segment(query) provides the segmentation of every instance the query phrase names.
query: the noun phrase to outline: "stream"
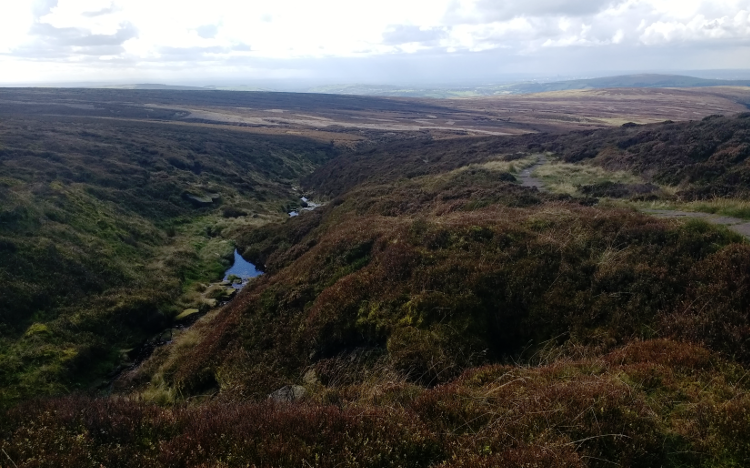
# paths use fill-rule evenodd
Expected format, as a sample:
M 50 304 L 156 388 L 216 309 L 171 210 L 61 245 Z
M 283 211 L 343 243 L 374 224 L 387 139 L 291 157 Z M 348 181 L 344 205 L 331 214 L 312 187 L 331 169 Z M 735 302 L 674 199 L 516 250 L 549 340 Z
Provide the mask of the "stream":
M 300 212 L 305 211 L 312 211 L 323 205 L 312 201 L 305 197 L 300 197 L 302 207 L 298 210 L 294 210 L 288 213 L 290 217 L 294 217 L 299 216 Z
M 156 348 L 172 343 L 174 329 L 190 328 L 205 312 L 200 309 L 188 309 L 175 318 L 170 326 L 151 338 L 145 340 L 127 353 L 128 360 L 119 365 L 106 376 L 107 381 L 104 385 L 100 385 L 100 389 L 108 388 L 110 392 L 114 383 L 123 373 L 135 369 L 153 354 Z M 235 248 L 234 253 L 234 261 L 231 267 L 225 271 L 223 281 L 219 283 L 213 283 L 210 287 L 235 293 L 247 285 L 250 280 L 263 274 L 255 265 L 245 260 Z M 224 307 L 236 294 L 229 294 L 220 302 L 216 302 L 216 307 Z
M 232 266 L 226 270 L 222 281 L 218 283 L 212 283 L 202 294 L 203 301 L 207 301 L 198 309 L 187 309 L 172 320 L 172 324 L 157 335 L 149 339 L 127 352 L 127 361 L 120 364 L 106 376 L 106 383 L 98 387 L 102 389 L 107 388 L 111 391 L 113 384 L 126 372 L 137 368 L 143 362 L 150 357 L 156 348 L 172 343 L 174 329 L 188 328 L 207 312 L 206 306 L 209 298 L 211 302 L 210 309 L 224 306 L 235 297 L 237 293 L 253 279 L 263 274 L 255 265 L 245 260 L 235 248 L 234 253 L 234 260 Z M 305 197 L 300 197 L 300 208 L 288 213 L 291 218 L 297 216 L 304 211 L 312 211 L 323 205 L 312 201 Z
M 225 273 L 223 281 L 229 281 L 230 276 L 238 277 L 243 281 L 240 283 L 233 283 L 232 286 L 236 289 L 240 289 L 251 279 L 261 275 L 261 271 L 257 269 L 255 265 L 245 260 L 235 248 L 234 253 L 234 263 Z

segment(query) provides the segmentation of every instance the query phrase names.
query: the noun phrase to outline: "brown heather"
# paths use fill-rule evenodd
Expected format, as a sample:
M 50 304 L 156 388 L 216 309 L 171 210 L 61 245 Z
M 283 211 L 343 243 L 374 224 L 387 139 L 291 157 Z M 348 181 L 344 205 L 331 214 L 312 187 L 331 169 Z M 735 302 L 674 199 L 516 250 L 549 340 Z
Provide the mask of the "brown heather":
M 79 397 L 32 402 L 5 413 L 0 424 L 1 448 L 18 467 L 160 467 L 329 466 L 602 467 L 614 464 L 627 467 L 690 466 L 735 466 L 750 455 L 746 436 L 750 430 L 750 383 L 744 370 L 701 347 L 667 340 L 636 341 L 600 357 L 566 358 L 541 366 L 496 365 L 474 368 L 448 384 L 429 389 L 382 382 L 379 402 L 361 397 L 373 383 L 339 388 L 339 397 L 349 393 L 334 406 L 313 399 L 297 404 L 214 402 L 195 407 L 180 405 L 169 410 L 127 399 L 90 399 Z
M 727 229 L 696 221 L 659 220 L 630 210 L 595 206 L 597 199 L 540 193 L 517 185 L 507 163 L 550 149 L 570 162 L 590 159 L 604 168 L 630 169 L 670 183 L 665 172 L 678 165 L 693 177 L 679 190 L 699 198 L 714 183 L 743 198 L 747 115 L 698 122 L 503 139 L 465 139 L 448 142 L 412 141 L 335 159 L 307 179 L 307 188 L 331 199 L 325 207 L 279 224 L 235 231 L 239 249 L 266 272 L 225 307 L 207 314 L 176 345 L 159 349 L 150 360 L 121 380 L 107 399 L 84 396 L 28 401 L 0 413 L 0 467 L 387 467 L 739 467 L 750 461 L 750 243 Z M 268 399 L 268 394 L 286 385 L 304 385 L 307 393 L 301 401 L 281 404 Z M 47 330 L 39 326 L 26 338 L 41 343 Z

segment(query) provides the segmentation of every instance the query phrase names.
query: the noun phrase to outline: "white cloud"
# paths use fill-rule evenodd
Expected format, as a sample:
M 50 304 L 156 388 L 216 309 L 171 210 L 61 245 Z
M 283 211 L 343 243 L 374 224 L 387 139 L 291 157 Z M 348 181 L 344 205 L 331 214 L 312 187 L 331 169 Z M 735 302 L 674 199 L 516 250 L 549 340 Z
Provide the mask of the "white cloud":
M 6 53 L 25 41 L 26 35 L 33 23 L 33 12 L 29 5 L 23 2 L 4 2 L 0 7 L 0 53 Z
M 640 53 L 667 47 L 714 47 L 723 51 L 709 67 L 722 68 L 718 57 L 726 57 L 727 47 L 743 47 L 750 43 L 750 0 L 357 0 L 215 0 L 200 2 L 193 0 L 17 0 L 0 3 L 0 52 L 3 65 L 37 61 L 36 74 L 46 66 L 51 77 L 64 69 L 82 76 L 92 73 L 106 75 L 116 66 L 123 70 L 151 70 L 156 74 L 192 68 L 208 75 L 208 68 L 253 70 L 254 65 L 275 59 L 293 65 L 282 68 L 298 70 L 294 63 L 337 58 L 390 57 L 429 54 L 437 61 L 449 55 L 496 51 L 504 57 L 536 57 L 542 61 L 550 52 L 576 54 L 577 60 L 585 60 L 578 49 L 601 49 L 613 56 L 640 47 Z M 750 66 L 750 58 L 737 57 L 738 66 Z M 95 65 L 77 66 L 82 62 L 106 62 L 97 69 Z M 30 67 L 17 65 L 15 75 Z M 9 81 L 7 71 L 0 80 Z

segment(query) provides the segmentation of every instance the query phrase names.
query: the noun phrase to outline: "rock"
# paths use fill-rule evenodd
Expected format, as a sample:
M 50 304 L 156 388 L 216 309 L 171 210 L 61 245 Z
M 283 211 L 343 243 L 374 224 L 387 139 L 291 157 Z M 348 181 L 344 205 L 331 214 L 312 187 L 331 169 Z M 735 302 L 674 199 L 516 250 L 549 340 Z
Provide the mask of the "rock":
M 232 284 L 231 281 L 227 280 L 225 280 L 220 283 L 218 283 L 222 286 L 230 286 Z
M 184 193 L 183 198 L 187 200 L 195 206 L 198 207 L 212 205 L 214 201 L 211 197 L 197 195 L 188 193 Z
M 190 309 L 186 309 L 180 314 L 176 317 L 175 316 L 175 320 L 182 320 L 192 315 L 196 314 L 200 312 L 200 311 L 201 310 L 192 308 Z
M 200 207 L 209 206 L 215 203 L 221 202 L 221 194 L 215 193 L 202 194 L 198 193 L 191 193 L 190 191 L 186 191 L 182 193 L 182 198 L 188 201 L 196 207 Z
M 320 383 L 319 377 L 314 369 L 310 369 L 304 374 L 303 378 L 303 382 L 309 385 L 316 385 Z
M 303 398 L 307 393 L 306 389 L 301 386 L 286 386 L 277 390 L 269 395 L 267 399 L 277 402 L 292 402 L 297 401 Z
M 204 299 L 204 304 L 206 304 L 209 308 L 213 308 L 217 307 L 218 303 L 219 302 L 215 299 Z
M 224 284 L 226 285 L 216 284 L 212 285 L 204 294 L 203 296 L 206 300 L 211 299 L 216 299 L 220 301 L 224 301 L 233 297 L 237 293 L 237 289 L 230 287 L 231 283 Z

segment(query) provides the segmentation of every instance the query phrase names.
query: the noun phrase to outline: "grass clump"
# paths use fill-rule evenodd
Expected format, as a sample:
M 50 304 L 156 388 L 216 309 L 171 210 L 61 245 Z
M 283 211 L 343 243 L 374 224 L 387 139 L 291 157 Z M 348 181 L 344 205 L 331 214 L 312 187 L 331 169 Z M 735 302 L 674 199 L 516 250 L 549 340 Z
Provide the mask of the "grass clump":
M 712 198 L 705 200 L 684 201 L 670 200 L 658 200 L 646 202 L 629 202 L 634 206 L 640 209 L 673 210 L 706 213 L 748 220 L 750 217 L 750 202 L 743 199 L 727 198 Z
M 585 194 L 581 191 L 583 186 L 593 186 L 599 184 L 608 183 L 628 185 L 641 185 L 645 183 L 643 179 L 626 171 L 609 171 L 601 167 L 584 164 L 573 164 L 560 161 L 553 161 L 536 169 L 532 175 L 542 181 L 546 189 L 554 193 L 566 194 L 572 196 L 580 196 Z

